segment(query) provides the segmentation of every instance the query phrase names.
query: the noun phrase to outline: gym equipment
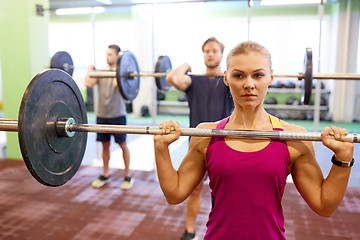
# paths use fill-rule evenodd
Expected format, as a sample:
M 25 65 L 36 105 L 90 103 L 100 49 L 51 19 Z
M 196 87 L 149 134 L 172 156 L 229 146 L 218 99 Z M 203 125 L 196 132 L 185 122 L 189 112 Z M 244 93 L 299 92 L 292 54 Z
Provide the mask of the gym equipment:
M 158 127 L 113 125 L 105 125 L 87 124 L 86 107 L 80 91 L 71 76 L 62 70 L 45 70 L 34 77 L 25 91 L 20 107 L 18 120 L 0 119 L 0 131 L 17 131 L 22 155 L 28 169 L 35 179 L 46 186 L 60 186 L 70 180 L 77 171 L 80 165 L 85 151 L 87 136 L 86 132 L 136 134 L 163 134 Z M 205 137 L 224 136 L 233 137 L 266 138 L 286 140 L 321 141 L 321 133 L 273 131 L 245 131 L 222 129 L 209 129 L 185 128 L 180 135 Z M 360 142 L 360 138 L 356 133 L 347 135 L 344 141 L 353 142 Z
M 128 51 L 120 52 L 117 60 L 117 64 L 116 71 L 108 70 L 101 70 L 90 73 L 90 77 L 101 78 L 109 78 L 116 77 L 118 83 L 118 87 L 120 92 L 125 99 L 131 101 L 136 98 L 139 91 L 139 77 L 146 76 L 156 76 L 156 74 L 163 73 L 155 78 L 156 82 L 158 88 L 166 91 L 171 85 L 167 83 L 165 77 L 164 73 L 168 73 L 172 68 L 171 62 L 168 56 L 160 56 L 157 61 L 155 68 L 155 74 L 147 74 L 143 73 L 139 74 L 139 68 L 138 63 L 135 56 L 132 52 Z M 74 69 L 73 61 L 69 53 L 65 51 L 60 51 L 55 53 L 51 60 L 50 68 L 60 69 L 66 72 L 71 76 L 72 76 Z
M 144 105 L 141 107 L 141 115 L 142 117 L 146 117 L 150 116 L 149 111 L 149 110 L 148 106 Z
M 286 88 L 296 88 L 296 83 L 293 81 L 290 80 L 286 82 L 285 81 L 284 86 Z
M 295 98 L 293 97 L 289 97 L 286 101 L 286 105 L 299 105 L 299 101 Z
M 181 102 L 186 102 L 187 100 L 186 94 L 180 94 L 178 97 L 178 101 Z
M 90 74 L 91 77 L 100 78 L 109 78 L 116 77 L 118 82 L 119 89 L 124 98 L 131 101 L 137 96 L 139 89 L 139 77 L 155 77 L 157 87 L 162 90 L 168 90 L 170 86 L 165 79 L 168 73 L 172 68 L 170 59 L 166 56 L 161 56 L 159 57 L 155 67 L 155 72 L 149 73 L 139 72 L 138 64 L 135 55 L 129 51 L 125 51 L 120 53 L 118 58 L 116 71 L 95 71 Z M 360 75 L 356 74 L 313 74 L 312 52 L 312 48 L 307 48 L 305 53 L 303 66 L 304 70 L 304 73 L 300 73 L 296 75 L 280 75 L 275 74 L 273 78 L 297 78 L 298 80 L 302 80 L 302 96 L 301 101 L 303 105 L 310 105 L 311 96 L 313 85 L 313 79 L 319 79 L 326 80 L 324 79 L 345 80 L 360 80 Z M 59 64 L 55 64 L 61 69 L 67 71 L 71 76 L 73 68 L 72 61 L 68 54 L 61 52 L 60 57 L 54 55 L 55 59 L 59 59 Z M 282 82 L 276 80 L 270 87 L 278 88 L 287 87 Z M 197 76 L 222 77 L 222 75 L 191 74 Z M 60 59 L 69 59 L 63 62 Z
M 125 51 L 127 52 L 120 52 L 117 61 L 116 73 L 116 77 L 118 85 L 118 87 L 122 96 L 127 100 L 132 101 L 137 95 L 139 91 L 140 82 L 140 78 L 136 76 L 131 76 L 126 73 L 131 72 L 135 72 L 135 73 L 139 72 L 139 67 L 136 59 L 134 54 L 129 51 Z
M 73 75 L 74 67 L 73 61 L 72 58 L 68 52 L 64 51 L 57 51 L 53 56 L 51 60 L 50 67 L 51 68 L 60 69 L 66 72 L 71 76 Z
M 274 82 L 270 85 L 271 87 L 272 88 L 283 88 L 284 86 L 284 85 L 281 81 L 277 80 L 273 81 Z
M 161 56 L 159 57 L 155 67 L 155 72 L 152 73 L 142 72 L 139 71 L 138 63 L 134 54 L 128 50 L 124 52 L 120 52 L 117 62 L 117 66 L 116 71 L 95 71 L 90 73 L 90 77 L 95 78 L 111 78 L 116 77 L 118 83 L 119 89 L 124 98 L 131 101 L 136 97 L 139 90 L 139 77 L 155 77 L 156 84 L 159 90 L 167 91 L 171 85 L 166 81 L 166 77 L 168 73 L 172 69 L 172 65 L 170 60 L 168 56 Z M 196 76 L 223 77 L 223 75 L 215 75 L 197 74 Z
M 313 74 L 312 59 L 312 50 L 311 48 L 307 48 L 305 53 L 304 62 L 304 73 L 300 73 L 297 75 L 274 75 L 274 77 L 283 78 L 296 78 L 299 80 L 303 80 L 302 85 L 303 85 L 302 89 L 303 89 L 301 102 L 305 105 L 309 105 L 310 104 L 311 96 L 312 91 L 313 79 L 318 79 L 327 80 L 331 79 L 336 80 L 360 80 L 360 75 L 356 74 L 343 73 L 331 74 Z
M 128 51 L 123 51 L 119 53 L 117 61 L 116 71 L 95 71 L 90 73 L 90 77 L 97 78 L 112 78 L 116 77 L 118 83 L 118 87 L 124 99 L 131 101 L 136 98 L 139 91 L 139 85 L 140 77 L 144 77 L 151 76 L 156 77 L 156 82 L 159 89 L 168 89 L 168 86 L 166 86 L 165 74 L 171 70 L 171 64 L 170 59 L 166 56 L 160 56 L 155 66 L 155 73 L 140 73 L 138 63 L 135 56 L 132 52 Z M 156 72 L 157 71 L 162 71 L 160 72 Z
M 34 178 L 44 185 L 53 186 L 58 186 L 67 182 L 77 171 L 81 163 L 85 150 L 87 138 L 86 134 L 78 134 L 68 133 L 71 138 L 59 137 L 62 133 L 57 132 L 55 127 L 58 120 L 64 118 L 71 118 L 80 123 L 87 123 L 86 107 L 80 91 L 76 84 L 70 75 L 61 70 L 47 70 L 35 76 L 28 86 L 22 99 L 19 112 L 18 123 L 13 125 L 13 129 L 18 131 L 20 149 L 26 165 Z M 8 125 L 13 122 L 5 122 Z
M 320 102 L 320 106 L 328 106 L 328 99 L 323 96 L 321 96 Z
M 158 60 L 155 67 L 155 73 L 167 73 L 172 69 L 172 65 L 169 57 L 167 56 L 160 56 L 158 59 Z M 162 76 L 164 77 L 155 77 L 156 84 L 159 90 L 167 91 L 171 86 L 166 80 L 166 76 Z
M 157 93 L 157 100 L 160 101 L 165 100 L 165 92 L 163 90 L 159 90 L 158 88 Z
M 274 105 L 278 103 L 277 102 L 276 98 L 272 97 L 268 97 L 265 101 L 265 104 L 270 104 Z

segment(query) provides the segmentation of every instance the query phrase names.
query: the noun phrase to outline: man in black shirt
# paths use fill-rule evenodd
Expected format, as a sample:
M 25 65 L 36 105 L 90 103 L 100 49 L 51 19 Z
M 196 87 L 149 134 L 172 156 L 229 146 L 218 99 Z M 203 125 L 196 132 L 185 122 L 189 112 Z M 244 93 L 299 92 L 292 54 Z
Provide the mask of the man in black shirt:
M 191 72 L 191 67 L 189 64 L 185 63 L 173 70 L 167 75 L 166 80 L 169 83 L 177 89 L 185 92 L 190 110 L 190 127 L 195 127 L 202 122 L 212 122 L 220 120 L 230 115 L 233 109 L 233 101 L 228 86 L 225 85 L 223 81 L 223 72 L 221 69 L 220 63 L 223 56 L 224 45 L 215 38 L 213 37 L 206 40 L 202 46 L 203 55 L 206 68 L 205 76 L 195 76 L 187 73 Z M 198 239 L 195 233 L 195 222 L 201 206 L 201 199 L 200 195 L 203 184 L 199 184 L 195 191 L 188 197 L 186 204 L 186 228 L 180 240 L 196 240 Z

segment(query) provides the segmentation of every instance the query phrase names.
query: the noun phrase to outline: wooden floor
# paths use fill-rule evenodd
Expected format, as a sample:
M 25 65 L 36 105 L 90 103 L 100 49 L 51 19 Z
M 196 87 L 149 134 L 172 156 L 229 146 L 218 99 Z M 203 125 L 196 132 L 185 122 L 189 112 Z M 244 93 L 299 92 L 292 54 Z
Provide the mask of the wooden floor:
M 155 171 L 132 171 L 136 181 L 132 190 L 124 191 L 119 188 L 123 175 L 123 169 L 113 169 L 112 182 L 100 189 L 93 189 L 90 184 L 98 176 L 100 169 L 95 167 L 87 166 L 82 166 L 73 179 L 63 186 L 54 188 L 41 185 L 33 179 L 22 161 L 8 160 L 2 159 L 0 165 L 0 239 L 10 240 L 15 239 L 88 240 L 111 239 L 148 240 L 178 240 L 184 229 L 184 219 L 185 203 L 173 206 L 166 203 L 159 186 Z M 292 183 L 287 183 L 283 201 L 284 207 L 286 233 L 287 239 L 306 240 L 321 240 L 360 239 L 360 189 L 353 187 L 349 188 L 343 201 L 334 215 L 330 218 L 320 217 L 313 213 L 299 195 Z M 206 222 L 210 208 L 210 191 L 208 187 L 204 187 L 202 194 L 203 202 L 196 226 L 198 235 L 202 239 L 206 230 Z

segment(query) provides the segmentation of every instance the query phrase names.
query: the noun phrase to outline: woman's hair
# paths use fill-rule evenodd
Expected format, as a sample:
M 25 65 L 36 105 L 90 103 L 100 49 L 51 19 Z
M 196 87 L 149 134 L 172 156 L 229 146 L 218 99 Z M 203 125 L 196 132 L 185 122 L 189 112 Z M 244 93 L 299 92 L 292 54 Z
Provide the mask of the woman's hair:
M 229 62 L 232 57 L 242 54 L 246 55 L 252 52 L 257 52 L 262 54 L 268 57 L 270 64 L 270 69 L 272 69 L 271 55 L 267 49 L 263 46 L 256 42 L 252 41 L 245 41 L 247 42 L 243 42 L 234 47 L 229 53 L 227 57 L 227 62 L 226 60 L 227 68 L 229 63 Z
M 212 42 L 216 42 L 219 46 L 222 53 L 223 53 L 225 47 L 224 44 L 219 41 L 214 37 L 211 37 L 205 41 L 202 46 L 202 50 L 204 53 L 205 46 L 207 43 Z

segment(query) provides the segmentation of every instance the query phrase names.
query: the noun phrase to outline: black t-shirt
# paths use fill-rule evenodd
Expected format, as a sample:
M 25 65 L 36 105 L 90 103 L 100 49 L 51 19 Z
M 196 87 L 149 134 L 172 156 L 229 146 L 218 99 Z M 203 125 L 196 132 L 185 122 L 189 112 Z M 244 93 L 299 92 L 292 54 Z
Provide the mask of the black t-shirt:
M 190 75 L 192 83 L 185 91 L 187 97 L 188 103 L 190 110 L 190 127 L 196 127 L 199 123 L 206 122 L 214 122 L 222 119 L 230 115 L 234 107 L 232 97 L 230 93 L 229 87 L 224 84 L 223 77 L 216 77 L 212 79 L 208 77 L 202 76 L 196 76 Z

